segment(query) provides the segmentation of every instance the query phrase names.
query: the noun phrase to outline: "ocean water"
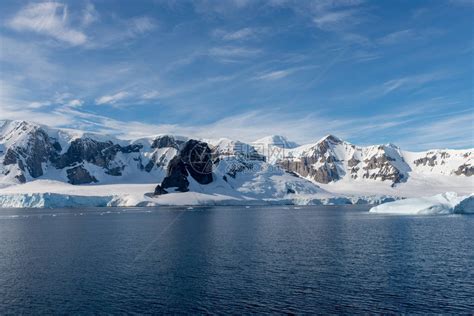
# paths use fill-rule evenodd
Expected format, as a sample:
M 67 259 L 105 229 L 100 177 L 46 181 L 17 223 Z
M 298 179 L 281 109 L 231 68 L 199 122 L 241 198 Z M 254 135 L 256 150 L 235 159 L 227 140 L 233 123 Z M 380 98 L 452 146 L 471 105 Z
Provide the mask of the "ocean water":
M 369 214 L 367 206 L 315 206 L 311 207 L 230 207 L 90 209 L 4 210 L 0 211 L 0 314 L 137 313 L 286 313 L 474 313 L 474 216 L 389 216 Z

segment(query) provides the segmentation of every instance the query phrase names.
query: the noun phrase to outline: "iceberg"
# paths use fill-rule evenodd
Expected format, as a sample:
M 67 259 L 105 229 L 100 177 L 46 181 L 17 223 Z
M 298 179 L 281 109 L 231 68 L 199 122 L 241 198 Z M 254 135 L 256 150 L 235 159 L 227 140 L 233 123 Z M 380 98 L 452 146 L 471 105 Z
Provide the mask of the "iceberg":
M 474 213 L 474 194 L 467 196 L 459 196 L 453 192 L 446 192 L 446 193 L 435 195 L 430 197 L 410 198 L 387 203 L 372 207 L 369 212 L 372 213 L 385 214 L 418 215 L 455 214 L 461 214 Z

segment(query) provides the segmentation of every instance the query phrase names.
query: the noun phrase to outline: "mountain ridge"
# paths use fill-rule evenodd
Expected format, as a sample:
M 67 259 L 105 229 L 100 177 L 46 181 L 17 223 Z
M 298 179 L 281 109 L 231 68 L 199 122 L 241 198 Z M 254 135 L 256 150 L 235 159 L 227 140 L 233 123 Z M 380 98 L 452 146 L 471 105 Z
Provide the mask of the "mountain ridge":
M 267 141 L 280 140 L 281 136 L 266 138 L 267 152 L 260 150 L 255 145 L 223 138 L 216 140 L 204 140 L 166 134 L 132 140 L 119 139 L 113 136 L 72 130 L 57 129 L 25 121 L 0 121 L 0 187 L 29 182 L 39 179 L 67 182 L 76 185 L 84 184 L 145 183 L 160 185 L 167 184 L 159 194 L 199 189 L 204 192 L 228 194 L 234 192 L 255 198 L 281 198 L 288 195 L 299 195 L 329 192 L 343 188 L 355 189 L 367 186 L 366 195 L 381 186 L 388 192 L 400 192 L 409 188 L 415 182 L 420 188 L 426 184 L 425 178 L 430 178 L 431 183 L 441 182 L 462 188 L 472 184 L 474 172 L 474 149 L 458 150 L 435 149 L 421 152 L 405 151 L 392 144 L 365 146 L 357 146 L 332 135 L 327 135 L 316 142 L 291 148 L 280 147 Z M 197 156 L 200 164 L 209 164 L 210 176 L 203 184 L 198 173 L 193 170 L 195 161 L 186 161 L 195 148 L 187 146 L 191 141 L 202 149 Z

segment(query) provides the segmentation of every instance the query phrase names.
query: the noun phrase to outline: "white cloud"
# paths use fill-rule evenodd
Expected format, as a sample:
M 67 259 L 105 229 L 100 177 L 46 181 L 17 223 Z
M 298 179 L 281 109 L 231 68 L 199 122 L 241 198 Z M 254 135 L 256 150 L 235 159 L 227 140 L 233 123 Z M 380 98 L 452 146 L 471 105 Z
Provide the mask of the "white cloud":
M 258 56 L 262 51 L 259 49 L 235 46 L 221 46 L 219 47 L 214 47 L 209 50 L 209 55 L 218 59 L 222 61 L 226 61 L 231 62 L 254 57 Z
M 370 87 L 364 91 L 357 94 L 357 96 L 367 98 L 378 98 L 387 95 L 396 91 L 410 91 L 414 89 L 419 88 L 428 84 L 432 82 L 444 80 L 449 78 L 450 74 L 441 72 L 434 72 L 432 73 L 428 73 L 415 75 L 411 75 L 388 80 L 380 84 Z M 351 96 L 345 96 L 348 97 L 356 97 L 353 95 Z
M 408 76 L 395 79 L 384 82 L 381 90 L 382 94 L 387 94 L 395 90 L 402 89 L 410 89 L 418 87 L 427 83 L 443 79 L 446 77 L 442 74 L 438 73 L 430 73 L 418 75 Z
M 0 36 L 1 49 L 0 50 L 0 61 L 6 64 L 11 65 L 16 69 L 12 72 L 19 81 L 35 80 L 36 83 L 42 86 L 45 86 L 58 79 L 61 68 L 49 58 L 49 52 L 39 45 L 32 43 L 25 42 L 4 36 Z M 2 77 L 6 79 L 7 75 L 11 83 L 14 78 L 7 72 L 10 67 L 6 67 L 2 69 Z
M 446 114 L 449 116 L 438 120 L 431 120 L 428 122 L 417 124 L 413 127 L 407 127 L 404 132 L 407 134 L 406 138 L 400 141 L 400 145 L 416 149 L 439 148 L 447 148 L 449 147 L 464 148 L 474 147 L 474 111 L 470 110 L 469 111 L 453 115 Z
M 124 99 L 129 96 L 129 95 L 130 94 L 125 91 L 121 91 L 111 95 L 105 95 L 95 100 L 96 104 L 100 105 L 107 104 L 114 104 L 119 101 Z
M 260 80 L 266 80 L 271 81 L 281 79 L 286 77 L 296 72 L 303 71 L 311 70 L 312 69 L 319 68 L 319 66 L 318 65 L 306 64 L 306 65 L 288 68 L 286 69 L 272 70 L 261 73 L 254 77 L 253 79 Z
M 73 107 L 79 107 L 83 105 L 83 101 L 79 99 L 73 99 L 69 101 L 65 104 L 68 106 Z
M 258 1 L 244 0 L 228 0 L 224 1 L 220 0 L 193 0 L 192 3 L 194 5 L 195 9 L 198 13 L 207 14 L 205 15 L 212 14 L 220 14 L 218 15 L 227 14 L 232 14 L 240 10 L 247 8 Z
M 93 23 L 99 20 L 99 14 L 92 3 L 87 3 L 83 11 L 82 24 L 84 26 L 88 26 Z
M 42 112 L 41 109 L 29 109 L 20 102 L 12 103 L 10 98 L 2 94 L 0 100 L 0 116 L 5 119 L 20 119 L 29 120 L 58 127 L 65 126 L 115 135 L 121 138 L 129 139 L 159 134 L 172 134 L 183 135 L 195 138 L 205 138 L 226 137 L 247 142 L 269 135 L 283 135 L 294 141 L 304 144 L 314 142 L 323 136 L 330 133 L 350 141 L 354 137 L 368 142 L 358 144 L 374 144 L 374 142 L 393 142 L 408 150 L 422 150 L 451 147 L 462 148 L 472 147 L 474 143 L 474 114 L 471 109 L 455 113 L 427 113 L 425 106 L 409 106 L 397 109 L 395 113 L 386 113 L 382 115 L 365 117 L 346 117 L 342 119 L 335 119 L 321 113 L 314 113 L 310 115 L 285 114 L 278 111 L 271 112 L 265 111 L 252 111 L 228 117 L 206 124 L 189 124 L 185 125 L 171 124 L 151 124 L 135 121 L 121 121 L 104 116 L 81 111 L 77 107 L 61 106 L 51 113 Z M 380 135 L 374 141 L 375 135 Z
M 128 32 L 130 37 L 135 37 L 148 32 L 151 31 L 156 28 L 157 24 L 157 22 L 153 19 L 146 16 L 140 16 L 142 17 L 137 17 L 133 18 L 128 21 L 127 22 L 128 28 Z
M 416 35 L 414 31 L 410 29 L 404 29 L 406 30 L 396 31 L 388 34 L 379 39 L 380 44 L 394 44 L 412 38 Z
M 87 36 L 80 31 L 70 27 L 68 21 L 68 10 L 67 5 L 54 2 L 45 2 L 41 3 L 29 4 L 18 12 L 8 23 L 10 27 L 18 31 L 30 31 L 51 37 L 57 40 L 73 45 L 81 45 L 87 43 Z
M 142 99 L 148 100 L 155 99 L 159 97 L 160 97 L 161 94 L 157 91 L 151 91 L 147 92 L 142 95 Z
M 290 70 L 277 70 L 279 71 L 274 71 L 257 76 L 256 79 L 265 80 L 277 80 L 285 77 L 291 74 L 293 72 Z
M 355 12 L 354 10 L 341 10 L 343 11 L 328 12 L 324 12 L 319 14 L 313 18 L 313 22 L 317 25 L 316 26 L 322 29 L 327 29 L 338 28 L 350 22 L 350 20 L 354 20 Z
M 31 109 L 38 109 L 44 107 L 52 105 L 50 104 L 52 103 L 48 101 L 42 102 L 35 101 L 28 104 L 27 107 Z
M 232 32 L 218 31 L 216 32 L 218 36 L 219 36 L 224 40 L 230 41 L 235 40 L 242 40 L 256 37 L 260 32 L 260 31 L 254 28 L 246 27 Z

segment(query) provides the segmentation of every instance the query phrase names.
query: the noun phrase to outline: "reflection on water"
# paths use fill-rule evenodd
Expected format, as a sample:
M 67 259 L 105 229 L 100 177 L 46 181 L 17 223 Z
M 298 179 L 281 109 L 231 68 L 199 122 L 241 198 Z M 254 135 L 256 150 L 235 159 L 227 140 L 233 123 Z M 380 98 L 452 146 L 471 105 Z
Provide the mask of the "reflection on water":
M 365 206 L 315 206 L 298 208 L 290 207 L 150 208 L 106 209 L 4 210 L 0 213 L 0 313 L 99 313 L 156 312 L 206 313 L 219 312 L 246 313 L 251 311 L 259 313 L 280 312 L 290 313 L 339 312 L 357 313 L 374 312 L 439 312 L 468 313 L 474 311 L 474 251 L 472 245 L 474 234 L 474 216 L 385 216 L 368 214 Z

